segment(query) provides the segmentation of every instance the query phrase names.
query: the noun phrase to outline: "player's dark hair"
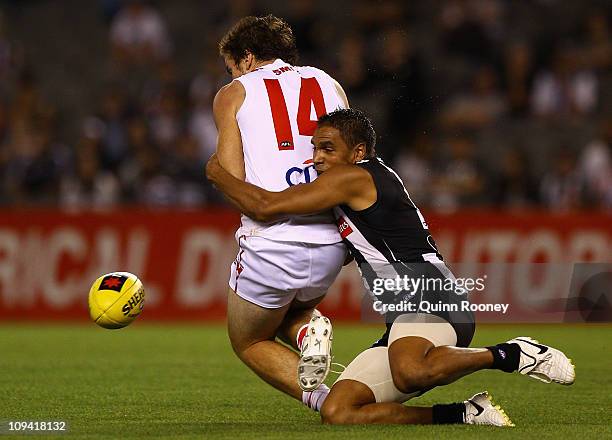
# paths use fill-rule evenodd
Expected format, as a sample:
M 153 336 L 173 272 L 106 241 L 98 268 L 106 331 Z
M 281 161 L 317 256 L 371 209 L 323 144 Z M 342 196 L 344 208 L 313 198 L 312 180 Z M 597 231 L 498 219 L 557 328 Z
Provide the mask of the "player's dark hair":
M 350 147 L 354 147 L 363 142 L 366 148 L 366 158 L 371 158 L 375 156 L 376 133 L 370 120 L 362 111 L 350 108 L 351 109 L 340 109 L 321 116 L 318 120 L 318 126 L 329 126 L 337 129 L 343 139 Z
M 224 35 L 219 44 L 219 51 L 222 56 L 228 56 L 237 64 L 249 52 L 257 59 L 261 61 L 273 60 L 279 58 L 288 63 L 297 64 L 298 54 L 294 37 L 291 27 L 283 20 L 270 14 L 263 17 L 248 16 L 241 19 Z

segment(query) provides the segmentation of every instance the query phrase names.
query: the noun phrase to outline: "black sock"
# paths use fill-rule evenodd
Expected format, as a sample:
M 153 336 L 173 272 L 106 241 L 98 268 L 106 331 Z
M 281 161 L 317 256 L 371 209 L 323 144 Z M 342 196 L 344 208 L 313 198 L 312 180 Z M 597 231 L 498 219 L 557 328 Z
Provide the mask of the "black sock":
M 502 343 L 494 346 L 486 347 L 488 349 L 492 352 L 494 360 L 493 361 L 492 369 L 497 369 L 506 372 L 513 372 L 518 369 L 520 357 L 520 348 L 518 344 L 512 343 L 510 344 L 506 343 Z
M 433 413 L 432 420 L 433 424 L 460 424 L 464 423 L 464 419 L 466 408 L 464 403 L 453 403 L 451 404 L 439 404 L 433 405 Z

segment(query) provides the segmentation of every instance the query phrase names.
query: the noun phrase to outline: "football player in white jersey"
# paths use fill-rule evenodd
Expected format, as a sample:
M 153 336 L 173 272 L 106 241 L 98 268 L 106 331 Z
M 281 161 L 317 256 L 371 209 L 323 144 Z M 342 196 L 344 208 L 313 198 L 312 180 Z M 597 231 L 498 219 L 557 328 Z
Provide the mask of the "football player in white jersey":
M 315 307 L 321 300 L 336 277 L 346 258 L 346 249 L 336 228 L 332 215 L 328 213 L 300 216 L 286 216 L 273 222 L 259 222 L 242 215 L 241 225 L 236 234 L 239 252 L 231 267 L 228 302 L 228 332 L 233 349 L 241 360 L 266 382 L 317 410 L 329 390 L 322 383 L 330 369 L 332 328 L 329 320 L 316 312 Z M 311 137 L 316 127 L 318 117 L 335 109 L 349 107 L 346 95 L 338 83 L 321 69 L 296 65 L 297 52 L 291 28 L 282 19 L 269 15 L 265 17 L 244 17 L 219 42 L 219 50 L 233 81 L 219 90 L 214 100 L 213 110 L 218 132 L 217 156 L 223 167 L 235 177 L 271 191 L 281 191 L 293 185 L 314 180 L 317 176 L 313 166 Z M 284 345 L 275 341 L 277 336 L 301 351 L 301 357 Z
M 403 288 L 378 293 L 376 298 L 395 306 L 406 300 L 417 307 L 397 312 L 391 309 L 386 313 L 387 331 L 380 340 L 357 356 L 338 378 L 321 409 L 323 422 L 335 424 L 394 423 L 403 424 L 460 423 L 511 426 L 511 421 L 499 407 L 494 406 L 485 391 L 463 402 L 422 407 L 410 407 L 400 404 L 435 387 L 449 384 L 464 376 L 485 369 L 517 372 L 543 381 L 569 385 L 575 381 L 574 365 L 561 351 L 524 336 L 491 347 L 469 348 L 475 329 L 472 313 L 421 310 L 422 301 L 453 305 L 466 299 L 466 290 L 456 290 L 451 282 L 452 290 L 421 288 L 412 292 Z M 366 285 L 371 286 L 389 269 L 416 279 L 455 281 L 454 277 L 441 259 L 424 219 L 395 172 L 375 155 L 375 133 L 370 121 L 362 112 L 352 109 L 342 109 L 321 117 L 313 139 L 315 164 L 319 173 L 323 173 L 316 181 L 274 193 L 235 179 L 221 168 L 214 157 L 208 162 L 207 175 L 242 211 L 261 220 L 270 220 L 279 215 L 314 212 L 332 208 L 338 213 L 338 226 L 358 265 Z

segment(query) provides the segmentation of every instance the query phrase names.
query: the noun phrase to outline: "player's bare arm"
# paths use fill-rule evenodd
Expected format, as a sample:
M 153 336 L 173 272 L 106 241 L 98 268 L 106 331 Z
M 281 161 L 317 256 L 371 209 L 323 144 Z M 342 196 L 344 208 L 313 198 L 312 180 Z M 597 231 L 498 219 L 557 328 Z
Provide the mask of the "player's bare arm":
M 332 168 L 320 176 L 312 183 L 296 185 L 281 192 L 271 192 L 235 178 L 221 166 L 217 158 L 213 156 L 209 161 L 206 168 L 207 176 L 243 213 L 256 220 L 265 222 L 275 220 L 284 216 L 310 214 L 324 211 L 341 204 L 346 204 L 357 210 L 365 209 L 373 204 L 376 200 L 376 190 L 371 175 L 366 171 L 353 165 L 339 165 Z
M 245 99 L 245 89 L 239 81 L 234 81 L 219 90 L 215 97 L 213 104 L 213 113 L 218 132 L 217 151 L 218 160 L 227 171 L 233 176 L 241 180 L 245 180 L 244 160 L 241 135 L 239 127 L 236 118 L 237 113 Z

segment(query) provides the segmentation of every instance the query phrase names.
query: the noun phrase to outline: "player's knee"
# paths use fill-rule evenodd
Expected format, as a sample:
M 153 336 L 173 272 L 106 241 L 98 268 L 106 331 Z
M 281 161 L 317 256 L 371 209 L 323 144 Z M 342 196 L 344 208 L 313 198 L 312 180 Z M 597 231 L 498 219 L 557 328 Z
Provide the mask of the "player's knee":
M 424 364 L 420 362 L 408 361 L 410 362 L 401 362 L 396 367 L 391 369 L 392 377 L 395 387 L 403 393 L 411 393 L 422 390 L 429 386 L 431 381 L 431 372 L 429 372 Z
M 228 334 L 230 342 L 230 344 L 235 354 L 239 357 L 241 357 L 241 353 L 245 350 L 246 347 L 244 343 L 241 338 L 238 337 L 230 331 Z
M 348 424 L 348 417 L 349 407 L 345 405 L 341 402 L 336 399 L 327 398 L 324 403 L 320 411 L 321 415 L 322 423 L 327 424 Z
M 229 336 L 231 346 L 234 352 L 241 360 L 246 362 L 250 349 L 255 345 L 256 341 L 250 341 L 239 335 L 231 333 L 230 331 Z
M 244 355 L 245 349 L 243 346 L 230 340 L 231 344 L 231 346 L 234 352 L 238 357 L 238 358 L 242 359 Z

